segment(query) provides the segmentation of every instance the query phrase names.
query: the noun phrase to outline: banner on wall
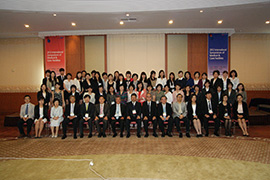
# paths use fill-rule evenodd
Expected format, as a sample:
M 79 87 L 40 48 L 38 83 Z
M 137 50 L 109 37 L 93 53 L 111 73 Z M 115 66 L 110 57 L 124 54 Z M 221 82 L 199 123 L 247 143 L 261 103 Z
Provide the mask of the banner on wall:
M 61 68 L 65 68 L 65 37 L 63 36 L 55 36 L 53 37 L 46 37 L 45 40 L 45 67 L 46 71 L 48 69 L 52 71 L 55 71 L 58 76 L 59 74 L 59 69 Z
M 210 79 L 214 76 L 212 75 L 214 70 L 219 70 L 222 76 L 222 72 L 226 70 L 227 72 L 228 70 L 228 34 L 209 34 L 208 37 L 208 78 Z

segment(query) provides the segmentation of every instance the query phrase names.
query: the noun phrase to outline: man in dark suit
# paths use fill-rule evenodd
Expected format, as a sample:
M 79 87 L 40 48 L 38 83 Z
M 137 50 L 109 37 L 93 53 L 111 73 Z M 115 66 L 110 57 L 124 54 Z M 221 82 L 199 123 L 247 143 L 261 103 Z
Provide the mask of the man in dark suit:
M 164 122 L 168 122 L 168 129 L 166 134 L 170 137 L 172 137 L 172 133 L 171 135 L 173 125 L 172 112 L 171 104 L 167 103 L 167 98 L 164 94 L 161 98 L 160 103 L 158 105 L 157 114 L 159 123 L 159 127 L 162 133 L 162 137 L 165 137 Z
M 112 129 L 113 133 L 113 137 L 116 137 L 117 135 L 115 127 L 117 121 L 120 125 L 120 135 L 121 139 L 123 137 L 124 127 L 126 115 L 126 107 L 125 105 L 121 103 L 121 98 L 120 96 L 116 96 L 115 100 L 115 104 L 113 104 L 110 108 L 110 116 Z
M 103 137 L 106 137 L 106 130 L 108 126 L 108 122 L 109 118 L 110 109 L 108 104 L 105 103 L 104 104 L 105 100 L 104 96 L 100 96 L 99 99 L 99 103 L 95 105 L 95 123 L 99 134 L 98 135 L 99 138 L 103 135 Z M 104 123 L 103 124 L 103 133 L 101 131 L 101 127 L 100 122 Z
M 221 86 L 219 84 L 217 87 L 217 91 L 213 93 L 213 99 L 218 106 L 222 101 L 222 100 L 224 93 Z
M 65 71 L 64 68 L 60 68 L 59 70 L 60 74 L 61 75 L 57 76 L 58 81 L 59 81 L 61 91 L 62 90 L 64 89 L 63 86 L 63 82 L 66 78 L 65 73 L 64 75 Z
M 73 134 L 74 139 L 77 139 L 77 134 L 78 120 L 80 115 L 79 110 L 80 112 L 79 104 L 75 102 L 76 100 L 75 96 L 71 95 L 69 99 L 70 101 L 70 103 L 66 105 L 65 110 L 65 118 L 63 122 L 63 134 L 62 139 L 64 139 L 68 136 L 66 136 L 67 127 L 69 122 L 72 122 L 73 126 L 73 130 L 74 136 Z
M 205 96 L 205 98 L 202 102 L 202 107 L 201 105 L 202 111 L 204 122 L 205 135 L 207 138 L 209 134 L 208 127 L 209 120 L 213 120 L 215 123 L 215 130 L 214 134 L 217 136 L 219 136 L 218 132 L 220 125 L 219 118 L 218 120 L 217 113 L 217 105 L 215 101 L 213 100 L 212 95 L 210 92 L 207 92 Z
M 44 83 L 47 87 L 47 81 L 49 81 L 51 75 L 51 71 L 50 70 L 46 70 L 45 73 L 45 78 L 43 78 L 42 83 L 43 85 Z
M 91 138 L 92 136 L 92 121 L 94 120 L 95 116 L 95 106 L 91 103 L 90 102 L 90 98 L 91 98 L 88 94 L 84 96 L 84 102 L 85 103 L 81 104 L 80 111 L 80 118 L 81 118 L 79 123 L 80 133 L 80 138 L 83 138 L 84 134 L 83 133 L 83 126 L 84 122 L 88 122 L 89 129 L 89 133 L 88 138 Z
M 157 110 L 156 103 L 153 101 L 151 101 L 152 97 L 150 93 L 147 93 L 146 96 L 146 100 L 143 104 L 142 109 L 143 116 L 143 120 L 145 132 L 146 133 L 144 137 L 148 137 L 149 136 L 148 131 L 148 127 L 149 121 L 151 121 L 153 125 L 153 135 L 154 137 L 158 137 L 157 133 L 156 135 L 157 123 Z
M 221 78 L 219 78 L 220 72 L 218 70 L 214 70 L 216 71 L 213 71 L 213 76 L 214 76 L 211 80 L 211 86 L 214 90 L 216 92 L 217 91 L 217 87 L 219 86 L 223 87 L 223 82 Z
M 131 95 L 131 103 L 130 101 L 127 105 L 127 116 L 126 120 L 127 136 L 125 137 L 129 138 L 130 136 L 130 122 L 132 121 L 136 121 L 137 125 L 137 137 L 139 138 L 141 137 L 140 133 L 141 129 L 141 105 L 138 101 L 137 103 L 137 96 L 135 93 Z

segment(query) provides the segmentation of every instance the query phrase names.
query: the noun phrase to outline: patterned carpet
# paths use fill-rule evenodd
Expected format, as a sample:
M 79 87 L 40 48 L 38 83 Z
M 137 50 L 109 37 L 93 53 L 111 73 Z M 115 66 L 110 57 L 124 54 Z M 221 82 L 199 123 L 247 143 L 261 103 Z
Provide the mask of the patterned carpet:
M 109 137 L 105 138 L 100 138 L 94 137 L 90 139 L 86 138 L 74 140 L 70 137 L 64 140 L 47 138 L 37 139 L 0 140 L 0 157 L 47 158 L 65 158 L 80 159 L 85 158 L 94 159 L 95 163 L 94 168 L 106 177 L 127 179 L 131 178 L 176 179 L 259 179 L 269 179 L 270 175 L 270 139 L 256 140 L 249 138 L 218 138 L 214 137 L 204 138 L 186 138 L 180 139 L 177 137 L 156 138 L 152 137 L 139 139 L 133 136 L 130 139 Z M 0 174 L 3 179 L 35 179 L 94 179 L 99 178 L 89 171 L 85 162 L 47 162 L 20 160 L 0 160 Z M 41 169 L 43 172 L 37 173 L 35 168 Z M 49 174 L 44 172 L 46 168 Z M 71 170 L 63 170 L 66 168 Z M 24 173 L 31 171 L 31 173 Z

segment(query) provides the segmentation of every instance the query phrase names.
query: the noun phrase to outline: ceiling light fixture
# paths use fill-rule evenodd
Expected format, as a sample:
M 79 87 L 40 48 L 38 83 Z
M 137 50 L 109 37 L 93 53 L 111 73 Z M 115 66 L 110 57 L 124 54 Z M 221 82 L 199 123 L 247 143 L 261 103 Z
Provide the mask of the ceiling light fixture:
M 58 15 L 55 13 L 52 15 L 55 17 Z
M 203 10 L 200 10 L 200 13 L 203 13 Z
M 223 20 L 218 20 L 218 24 L 222 24 L 223 22 Z
M 126 16 L 129 17 L 131 15 L 128 13 L 126 13 Z
M 169 24 L 173 24 L 174 23 L 173 20 L 169 20 Z
M 268 20 L 264 23 L 266 24 L 270 24 L 270 21 Z
M 122 21 L 120 21 L 120 25 L 124 25 L 124 22 Z
M 73 27 L 76 26 L 76 23 L 72 22 L 71 24 Z
M 25 28 L 29 28 L 30 26 L 31 25 L 25 24 L 24 23 Z

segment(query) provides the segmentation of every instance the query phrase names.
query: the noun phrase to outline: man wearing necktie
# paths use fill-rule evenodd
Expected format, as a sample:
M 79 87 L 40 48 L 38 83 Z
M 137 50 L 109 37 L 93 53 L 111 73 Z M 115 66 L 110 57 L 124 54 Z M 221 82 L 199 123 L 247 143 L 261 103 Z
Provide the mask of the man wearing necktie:
M 113 133 L 113 137 L 116 137 L 117 135 L 115 127 L 117 121 L 120 125 L 120 137 L 122 138 L 123 136 L 124 126 L 126 115 L 126 107 L 125 105 L 121 103 L 121 98 L 120 96 L 116 96 L 115 100 L 115 104 L 113 104 L 110 108 L 110 116 L 112 129 Z
M 89 127 L 89 133 L 88 138 L 91 138 L 92 136 L 92 121 L 94 120 L 95 112 L 95 107 L 90 101 L 91 96 L 87 94 L 87 95 L 84 96 L 84 102 L 85 103 L 81 104 L 80 111 L 80 118 L 81 118 L 79 123 L 80 133 L 80 138 L 83 138 L 84 135 L 83 130 L 83 126 L 86 121 Z
M 157 114 L 159 123 L 159 127 L 162 133 L 162 137 L 165 137 L 164 122 L 168 122 L 168 129 L 166 134 L 170 137 L 172 137 L 172 133 L 171 135 L 173 125 L 172 112 L 171 104 L 167 103 L 167 98 L 164 94 L 161 98 L 160 102 L 158 106 Z
M 64 139 L 68 136 L 66 136 L 67 127 L 70 121 L 71 123 L 72 121 L 73 129 L 73 138 L 76 139 L 77 139 L 77 130 L 78 124 L 79 108 L 79 104 L 76 103 L 76 99 L 75 96 L 71 95 L 69 99 L 70 99 L 70 103 L 66 105 L 65 110 L 65 119 L 62 124 L 63 126 L 63 134 L 62 139 Z
M 95 123 L 97 127 L 98 133 L 99 133 L 98 135 L 99 139 L 103 134 L 103 137 L 106 137 L 106 130 L 108 125 L 109 111 L 109 105 L 105 103 L 105 99 L 103 95 L 102 94 L 99 98 L 99 104 L 96 104 L 95 107 Z M 103 132 L 101 132 L 101 121 L 103 124 Z
M 18 127 L 20 134 L 19 138 L 21 138 L 26 136 L 24 131 L 23 128 L 24 123 L 27 123 L 27 137 L 31 138 L 30 131 L 31 133 L 31 129 L 34 119 L 34 111 L 35 105 L 30 102 L 31 98 L 29 95 L 26 95 L 24 98 L 25 104 L 21 105 L 20 112 L 20 120 L 18 122 Z
M 57 76 L 58 82 L 59 80 L 60 88 L 61 90 L 65 89 L 63 87 L 63 82 L 66 78 L 64 74 L 65 72 L 64 68 L 60 68 L 59 70 L 60 74 L 61 75 Z
M 130 122 L 132 121 L 136 121 L 137 125 L 137 137 L 139 138 L 141 137 L 140 133 L 141 129 L 141 103 L 137 102 L 137 96 L 134 92 L 131 96 L 131 103 L 130 101 L 127 105 L 127 116 L 126 120 L 127 136 L 125 137 L 129 138 L 130 136 Z
M 146 96 L 146 101 L 142 103 L 144 104 L 142 106 L 143 120 L 145 132 L 145 136 L 143 137 L 147 137 L 149 136 L 148 131 L 148 126 L 149 122 L 152 122 L 153 126 L 153 135 L 154 137 L 158 137 L 157 132 L 156 134 L 157 124 L 157 110 L 156 103 L 153 101 L 151 101 L 152 97 L 150 93 L 147 93 Z
M 208 128 L 209 120 L 213 120 L 215 125 L 215 129 L 214 134 L 217 136 L 219 136 L 218 131 L 220 126 L 220 122 L 218 118 L 217 117 L 217 106 L 216 102 L 212 99 L 212 95 L 211 92 L 207 92 L 205 95 L 206 98 L 204 100 L 202 106 L 202 110 L 204 122 L 205 136 L 208 137 L 209 133 Z

